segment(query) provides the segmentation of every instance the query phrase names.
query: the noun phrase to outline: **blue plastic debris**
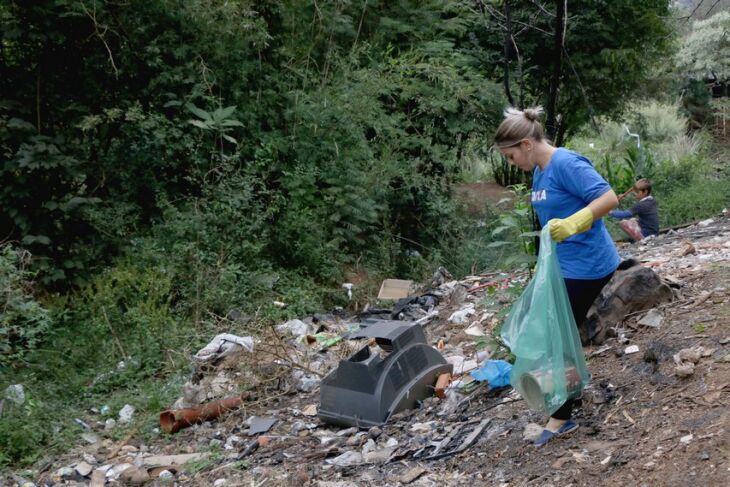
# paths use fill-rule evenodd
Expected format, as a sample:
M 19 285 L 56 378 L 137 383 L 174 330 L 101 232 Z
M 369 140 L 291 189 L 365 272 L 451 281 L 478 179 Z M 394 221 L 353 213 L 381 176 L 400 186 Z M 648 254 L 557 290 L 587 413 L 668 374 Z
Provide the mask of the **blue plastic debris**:
M 504 360 L 489 360 L 480 368 L 472 371 L 470 374 L 473 378 L 479 381 L 487 381 L 491 387 L 502 387 L 510 385 L 510 373 L 512 369 L 512 365 Z

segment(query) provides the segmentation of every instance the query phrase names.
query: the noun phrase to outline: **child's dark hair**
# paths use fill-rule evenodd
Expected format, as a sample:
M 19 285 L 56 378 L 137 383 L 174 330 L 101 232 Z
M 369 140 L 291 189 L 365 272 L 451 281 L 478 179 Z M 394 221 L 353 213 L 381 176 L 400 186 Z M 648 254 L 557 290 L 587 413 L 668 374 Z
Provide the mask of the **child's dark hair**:
M 645 191 L 648 193 L 646 194 L 651 194 L 652 188 L 651 183 L 648 179 L 644 178 L 637 180 L 634 184 L 633 189 L 637 191 Z

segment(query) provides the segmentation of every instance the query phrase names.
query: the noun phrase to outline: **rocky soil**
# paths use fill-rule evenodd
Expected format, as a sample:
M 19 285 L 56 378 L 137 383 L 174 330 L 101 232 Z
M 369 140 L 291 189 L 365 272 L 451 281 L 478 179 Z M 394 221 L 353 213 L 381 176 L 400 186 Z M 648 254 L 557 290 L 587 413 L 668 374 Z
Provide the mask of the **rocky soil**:
M 546 418 L 528 409 L 517 393 L 509 387 L 491 389 L 483 383 L 471 390 L 452 388 L 445 399 L 428 398 L 420 409 L 402 412 L 386 425 L 363 430 L 333 427 L 318 420 L 319 380 L 364 343 L 337 339 L 356 323 L 356 317 L 321 315 L 286 324 L 253 339 L 253 352 L 242 346 L 232 347 L 228 356 L 214 355 L 193 361 L 197 368 L 176 408 L 243 392 L 244 406 L 214 420 L 170 434 L 133 428 L 124 440 L 113 440 L 104 423 L 118 412 L 91 414 L 83 421 L 90 426 L 84 445 L 26 472 L 16 472 L 4 478 L 5 485 L 277 485 L 357 486 L 362 485 L 432 485 L 557 486 L 644 485 L 648 486 L 729 485 L 730 477 L 730 216 L 725 215 L 631 245 L 622 243 L 619 252 L 654 270 L 674 291 L 674 301 L 624 316 L 603 344 L 584 348 L 593 380 L 583 393 L 577 416 L 580 428 L 572 435 L 554 440 L 539 451 L 529 442 Z M 458 283 L 438 272 L 427 298 L 403 308 L 401 317 L 421 321 L 431 345 L 439 346 L 458 371 L 476 366 L 485 356 L 476 352 L 487 350 L 497 359 L 501 350 L 490 336 L 529 277 L 523 273 L 473 276 Z M 440 459 L 426 460 L 429 445 L 453 435 L 457 445 L 475 428 L 474 442 L 462 451 Z M 261 423 L 253 417 L 276 419 L 271 428 L 262 433 L 248 435 Z M 370 310 L 370 316 L 390 316 L 390 311 Z

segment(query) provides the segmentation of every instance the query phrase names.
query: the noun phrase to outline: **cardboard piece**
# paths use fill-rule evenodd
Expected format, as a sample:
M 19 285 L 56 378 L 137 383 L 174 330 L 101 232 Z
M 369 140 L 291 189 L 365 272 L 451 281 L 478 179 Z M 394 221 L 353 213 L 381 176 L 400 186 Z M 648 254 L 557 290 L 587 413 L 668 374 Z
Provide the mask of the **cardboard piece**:
M 386 279 L 382 282 L 378 297 L 378 299 L 396 300 L 408 297 L 412 295 L 413 287 L 413 281 L 408 280 L 390 279 Z

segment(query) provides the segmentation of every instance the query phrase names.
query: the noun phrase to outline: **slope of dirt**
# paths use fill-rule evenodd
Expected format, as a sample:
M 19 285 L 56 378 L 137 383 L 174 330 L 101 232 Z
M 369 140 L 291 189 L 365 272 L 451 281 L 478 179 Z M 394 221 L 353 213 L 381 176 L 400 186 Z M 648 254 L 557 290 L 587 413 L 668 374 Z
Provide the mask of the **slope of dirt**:
M 585 349 L 593 379 L 584 392 L 576 415 L 581 427 L 572 435 L 554 440 L 538 451 L 523 436 L 528 423 L 542 424 L 546 418 L 530 410 L 510 387 L 491 390 L 483 386 L 468 395 L 451 394 L 448 399 L 427 398 L 421 409 L 401 413 L 385 426 L 360 431 L 323 424 L 313 413 L 319 402 L 318 388 L 302 387 L 302 378 L 325 374 L 363 344 L 344 340 L 323 351 L 278 336 L 257 337 L 255 353 L 244 352 L 200 373 L 249 388 L 243 407 L 219 419 L 164 436 L 155 431 L 134 432 L 123 442 L 104 439 L 103 421 L 84 417 L 102 439 L 30 472 L 40 484 L 87 485 L 90 477 L 70 473 L 83 459 L 98 471 L 125 464 L 146 470 L 142 483 L 161 484 L 160 471 L 147 466 L 152 455 L 196 453 L 207 455 L 186 466 L 168 467 L 170 480 L 178 485 L 316 485 L 323 486 L 396 485 L 592 486 L 643 485 L 649 486 L 728 485 L 730 467 L 730 217 L 725 216 L 620 249 L 623 256 L 636 258 L 676 288 L 676 300 L 658 307 L 663 319 L 659 329 L 637 325 L 644 312 L 627 316 L 604 345 Z M 472 358 L 483 339 L 464 333 L 466 328 L 475 324 L 488 331 L 496 327 L 527 278 L 524 274 L 493 274 L 440 285 L 441 303 L 432 313 L 421 312 L 430 343 L 444 342 L 444 356 Z M 482 420 L 485 426 L 469 449 L 437 461 L 418 458 L 419 450 Z M 674 354 L 691 347 L 700 347 L 694 371 L 684 378 L 677 375 Z M 278 421 L 264 435 L 248 436 L 251 416 L 273 417 Z M 474 306 L 474 311 L 462 324 L 451 313 Z M 332 319 L 332 329 L 344 326 L 343 319 L 320 316 L 320 324 Z M 106 485 L 120 485 L 117 474 L 107 476 Z M 7 479 L 7 485 L 21 484 L 17 475 Z M 640 351 L 626 354 L 626 347 L 636 345 Z

